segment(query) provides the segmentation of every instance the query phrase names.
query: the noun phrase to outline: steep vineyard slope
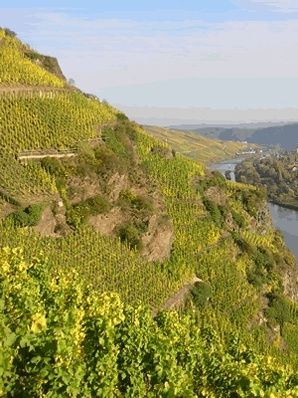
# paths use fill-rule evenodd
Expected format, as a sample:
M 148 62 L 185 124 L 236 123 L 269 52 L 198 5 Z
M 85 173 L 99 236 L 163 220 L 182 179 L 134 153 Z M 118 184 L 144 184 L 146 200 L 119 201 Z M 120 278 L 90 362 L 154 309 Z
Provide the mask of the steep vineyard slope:
M 251 396 L 276 397 L 297 396 L 298 347 L 296 334 L 298 325 L 297 282 L 296 264 L 279 234 L 273 227 L 267 211 L 265 193 L 255 187 L 226 181 L 219 173 L 210 172 L 201 164 L 171 150 L 167 144 L 152 136 L 111 106 L 66 85 L 63 79 L 52 74 L 39 63 L 24 58 L 24 46 L 9 32 L 0 29 L 0 129 L 1 133 L 0 158 L 0 396 L 57 397 L 65 396 L 78 397 L 244 397 Z M 180 312 L 162 313 L 178 296 Z M 5 61 L 15 56 L 15 65 Z
M 58 87 L 65 87 L 65 81 L 54 74 L 45 69 L 40 65 L 29 58 L 30 49 L 16 38 L 12 32 L 4 29 L 0 29 L 0 83 L 7 85 L 7 86 L 16 85 L 45 86 Z
M 150 134 L 157 138 L 166 142 L 175 150 L 193 159 L 198 160 L 206 164 L 223 160 L 235 157 L 237 152 L 238 152 L 245 148 L 245 144 L 234 141 L 222 141 L 214 139 L 210 139 L 198 133 L 196 133 L 152 126 L 144 126 L 145 130 Z

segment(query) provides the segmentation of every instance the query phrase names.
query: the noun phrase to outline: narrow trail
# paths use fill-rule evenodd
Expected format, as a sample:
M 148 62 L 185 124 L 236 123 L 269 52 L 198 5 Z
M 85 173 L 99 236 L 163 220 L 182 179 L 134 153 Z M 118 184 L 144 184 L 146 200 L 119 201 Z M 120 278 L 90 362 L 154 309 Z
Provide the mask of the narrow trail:
M 202 282 L 204 281 L 196 277 L 195 277 L 185 285 L 174 295 L 167 300 L 162 307 L 162 309 L 167 310 L 173 309 L 177 307 L 183 301 L 186 296 L 197 282 Z

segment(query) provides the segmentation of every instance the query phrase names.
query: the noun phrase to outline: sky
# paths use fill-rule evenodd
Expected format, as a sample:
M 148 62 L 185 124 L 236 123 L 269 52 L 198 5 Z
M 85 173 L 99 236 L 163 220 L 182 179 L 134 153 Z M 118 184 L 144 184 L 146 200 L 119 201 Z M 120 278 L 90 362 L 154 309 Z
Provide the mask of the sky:
M 93 93 L 115 105 L 129 109 L 133 117 L 136 107 L 146 112 L 147 107 L 158 109 L 170 108 L 175 110 L 193 108 L 240 110 L 251 109 L 298 109 L 298 0 L 114 0 L 48 0 L 44 1 L 28 0 L 0 0 L 0 25 L 16 31 L 19 37 L 40 52 L 56 56 L 67 78 L 73 78 L 77 86 L 88 92 Z

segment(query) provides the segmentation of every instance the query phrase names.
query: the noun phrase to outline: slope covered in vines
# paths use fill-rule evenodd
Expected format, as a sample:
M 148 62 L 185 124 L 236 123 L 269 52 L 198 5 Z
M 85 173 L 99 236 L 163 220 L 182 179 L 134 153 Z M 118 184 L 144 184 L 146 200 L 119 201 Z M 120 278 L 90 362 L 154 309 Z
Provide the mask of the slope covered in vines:
M 0 84 L 5 84 L 6 86 L 19 85 L 39 86 L 64 87 L 65 83 L 62 79 L 49 72 L 39 65 L 34 62 L 26 56 L 28 54 L 29 48 L 16 38 L 14 33 L 8 29 L 4 29 L 0 28 Z
M 297 397 L 297 376 L 288 368 L 279 366 L 272 357 L 260 355 L 252 348 L 242 343 L 237 332 L 231 333 L 228 341 L 224 342 L 219 334 L 194 313 L 179 314 L 175 312 L 159 314 L 155 319 L 145 306 L 133 307 L 123 304 L 117 295 L 109 293 L 95 294 L 83 288 L 76 273 L 50 275 L 44 259 L 37 258 L 31 263 L 26 262 L 21 251 L 5 249 L 0 252 L 0 284 L 2 295 L 0 317 L 0 343 L 1 365 L 0 396 L 61 397 L 206 397 L 210 398 L 247 397 Z
M 209 171 L 203 165 L 176 153 L 165 143 L 151 136 L 112 107 L 75 89 L 55 85 L 56 80 L 42 80 L 38 71 L 42 69 L 46 79 L 53 79 L 47 70 L 27 63 L 23 57 L 19 65 L 23 82 L 8 62 L 0 84 L 0 219 L 0 337 L 0 396 L 143 397 L 296 397 L 297 393 L 298 348 L 296 334 L 298 326 L 297 288 L 294 259 L 285 246 L 282 237 L 274 229 L 267 214 L 265 193 L 255 187 L 226 181 L 219 173 Z M 167 300 L 193 279 L 197 280 L 190 294 L 179 303 L 180 312 L 163 313 L 163 307 Z M 0 56 L 24 48 L 16 38 L 1 30 Z M 41 153 L 43 157 L 23 161 L 19 155 L 30 151 Z M 72 150 L 73 157 L 44 157 L 62 150 Z

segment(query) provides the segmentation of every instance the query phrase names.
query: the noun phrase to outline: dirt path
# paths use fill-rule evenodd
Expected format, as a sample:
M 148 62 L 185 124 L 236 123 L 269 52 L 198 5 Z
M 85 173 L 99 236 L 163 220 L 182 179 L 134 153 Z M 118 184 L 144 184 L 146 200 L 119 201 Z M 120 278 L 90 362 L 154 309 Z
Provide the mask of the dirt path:
M 185 285 L 174 295 L 167 300 L 164 304 L 162 308 L 163 309 L 168 310 L 173 309 L 178 307 L 182 302 L 186 296 L 197 282 L 203 282 L 202 280 L 196 277 L 195 277 Z

